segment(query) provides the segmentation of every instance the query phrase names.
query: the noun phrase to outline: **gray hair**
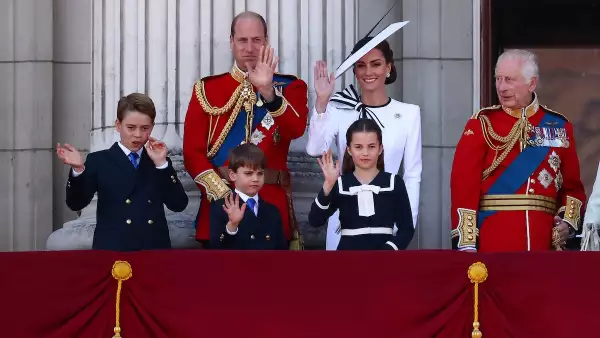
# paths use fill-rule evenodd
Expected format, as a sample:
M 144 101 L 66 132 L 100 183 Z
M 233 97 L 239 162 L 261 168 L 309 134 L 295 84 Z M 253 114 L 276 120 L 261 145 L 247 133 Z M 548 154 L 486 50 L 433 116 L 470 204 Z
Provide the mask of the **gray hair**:
M 531 82 L 532 78 L 539 77 L 539 69 L 536 55 L 533 53 L 525 50 L 517 49 L 510 49 L 501 54 L 497 61 L 496 66 L 503 60 L 508 59 L 513 60 L 517 60 L 522 62 L 522 74 L 527 82 L 527 83 Z

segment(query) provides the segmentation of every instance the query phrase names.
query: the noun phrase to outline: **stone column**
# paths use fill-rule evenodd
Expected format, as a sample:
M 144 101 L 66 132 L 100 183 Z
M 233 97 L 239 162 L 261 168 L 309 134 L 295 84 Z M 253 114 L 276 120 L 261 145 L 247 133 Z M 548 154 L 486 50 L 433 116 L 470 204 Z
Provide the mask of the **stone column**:
M 420 218 L 412 247 L 422 249 L 450 249 L 450 173 L 456 145 L 469 117 L 474 112 L 473 77 L 474 59 L 473 52 L 473 32 L 480 29 L 474 22 L 474 5 L 480 1 L 468 0 L 402 0 L 404 17 L 412 22 L 404 28 L 403 52 L 402 56 L 403 70 L 403 99 L 407 102 L 421 105 L 423 156 L 423 172 L 422 177 Z
M 21 251 L 43 249 L 46 239 L 52 230 L 53 204 L 52 187 L 52 159 L 54 155 L 52 136 L 53 66 L 53 0 L 0 0 L 0 104 L 0 209 L 0 251 Z
M 233 61 L 229 45 L 230 23 L 235 15 L 245 10 L 256 11 L 264 16 L 268 24 L 270 41 L 280 58 L 279 72 L 298 75 L 310 85 L 309 106 L 314 102 L 312 70 L 316 60 L 326 59 L 331 67 L 339 65 L 356 41 L 356 0 L 244 0 L 182 0 L 178 1 L 160 0 L 92 1 L 92 89 L 93 93 L 91 142 L 90 151 L 105 149 L 118 139 L 114 126 L 117 102 L 121 96 L 137 91 L 146 93 L 155 101 L 157 116 L 153 136 L 166 141 L 178 173 L 190 197 L 189 207 L 182 213 L 168 213 L 173 246 L 177 248 L 195 247 L 193 221 L 198 210 L 200 196 L 199 191 L 182 166 L 182 148 L 183 125 L 194 82 L 201 77 L 230 71 Z M 290 167 L 294 176 L 294 193 L 299 221 L 304 225 L 308 208 L 320 184 L 313 160 L 305 155 L 305 141 L 304 137 L 291 144 Z M 90 248 L 95 222 L 95 206 L 93 201 L 90 206 L 83 210 L 79 218 L 66 224 L 48 239 L 48 249 Z M 338 82 L 339 90 L 353 79 L 351 72 Z

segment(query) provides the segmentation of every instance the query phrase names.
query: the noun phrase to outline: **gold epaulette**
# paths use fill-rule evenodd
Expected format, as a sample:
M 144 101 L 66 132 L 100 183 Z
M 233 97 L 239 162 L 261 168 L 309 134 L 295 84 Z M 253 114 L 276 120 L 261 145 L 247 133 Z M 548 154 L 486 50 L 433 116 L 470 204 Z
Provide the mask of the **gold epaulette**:
M 471 119 L 478 119 L 480 114 L 483 113 L 490 111 L 494 111 L 500 109 L 501 107 L 501 105 L 492 105 L 494 106 L 485 107 L 481 109 L 475 113 L 471 116 Z
M 544 108 L 543 109 L 549 112 L 557 115 L 563 118 L 568 122 L 571 123 L 571 121 L 564 115 L 558 112 L 551 109 L 544 105 L 540 105 Z

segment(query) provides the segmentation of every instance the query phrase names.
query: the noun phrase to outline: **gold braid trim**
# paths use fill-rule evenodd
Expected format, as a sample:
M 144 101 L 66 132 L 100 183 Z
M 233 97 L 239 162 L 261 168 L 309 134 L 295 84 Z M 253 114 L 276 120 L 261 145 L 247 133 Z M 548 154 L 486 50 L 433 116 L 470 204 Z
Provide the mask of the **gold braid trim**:
M 283 97 L 282 98 L 282 103 L 280 107 L 276 110 L 272 112 L 270 112 L 271 116 L 275 118 L 280 116 L 283 115 L 286 110 L 288 106 L 288 104 L 287 100 Z
M 209 129 L 207 144 L 209 145 L 207 155 L 207 159 L 212 159 L 216 154 L 222 145 L 238 115 L 243 105 L 247 113 L 245 143 L 251 138 L 251 130 L 253 115 L 253 107 L 256 102 L 257 98 L 252 86 L 248 81 L 241 82 L 237 87 L 228 101 L 224 106 L 219 108 L 211 105 L 208 101 L 204 86 L 204 81 L 200 80 L 195 83 L 195 94 L 198 101 L 204 111 L 210 116 Z M 218 119 L 221 116 L 231 111 L 231 115 L 222 130 L 214 144 L 210 145 L 216 131 Z M 214 125 L 212 120 L 215 115 L 217 120 Z
M 479 230 L 476 226 L 476 211 L 468 209 L 458 208 L 457 213 L 458 211 L 459 217 L 458 224 L 456 229 L 452 230 L 452 238 L 458 237 L 458 242 L 457 246 L 459 249 L 465 247 L 469 247 L 476 248 L 476 239 L 479 234 Z
M 527 145 L 528 137 L 527 133 L 530 127 L 529 122 L 525 119 L 519 119 L 515 124 L 507 136 L 502 137 L 495 132 L 488 117 L 484 115 L 480 115 L 479 118 L 481 125 L 484 138 L 489 147 L 496 152 L 493 163 L 483 173 L 482 179 L 486 179 L 506 158 L 517 142 L 521 140 L 521 146 L 523 147 Z M 496 146 L 493 141 L 498 143 L 501 145 Z M 498 151 L 502 151 L 499 157 L 498 155 Z
M 201 185 L 205 188 L 208 200 L 212 202 L 212 201 L 220 199 L 228 195 L 232 191 L 229 187 L 213 169 L 209 169 L 199 174 L 194 180 L 197 183 Z
M 563 220 L 567 222 L 576 230 L 578 230 L 581 217 L 581 208 L 583 204 L 579 199 L 569 196 L 567 196 L 566 201 L 566 205 L 565 212 Z
M 196 82 L 195 87 L 195 91 L 196 97 L 200 104 L 203 110 L 209 115 L 214 116 L 222 115 L 230 111 L 234 106 L 237 102 L 244 87 L 241 83 L 236 89 L 228 101 L 224 106 L 220 108 L 212 106 L 208 101 L 205 91 L 204 85 L 204 81 L 201 80 Z
M 213 145 L 209 147 L 207 154 L 207 158 L 212 159 L 216 154 L 222 145 L 230 130 L 238 115 L 240 110 L 243 103 L 241 100 L 238 100 L 226 124 L 223 128 L 218 138 Z M 217 127 L 215 122 L 211 135 L 213 135 Z M 211 118 L 211 126 L 212 124 L 212 115 Z

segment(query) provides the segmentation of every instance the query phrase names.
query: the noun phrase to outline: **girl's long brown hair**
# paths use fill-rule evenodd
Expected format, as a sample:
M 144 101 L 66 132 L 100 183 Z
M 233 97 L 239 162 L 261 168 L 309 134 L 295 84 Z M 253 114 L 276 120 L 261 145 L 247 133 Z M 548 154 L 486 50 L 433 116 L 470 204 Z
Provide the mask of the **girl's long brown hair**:
M 350 147 L 352 140 L 353 134 L 360 132 L 372 132 L 376 133 L 380 146 L 382 143 L 382 132 L 380 128 L 374 120 L 364 118 L 363 119 L 359 119 L 350 125 L 346 133 L 346 146 Z M 342 174 L 350 173 L 355 170 L 355 165 L 353 160 L 347 149 L 345 150 L 342 165 Z M 382 151 L 378 158 L 377 163 L 377 169 L 384 172 L 384 152 Z

